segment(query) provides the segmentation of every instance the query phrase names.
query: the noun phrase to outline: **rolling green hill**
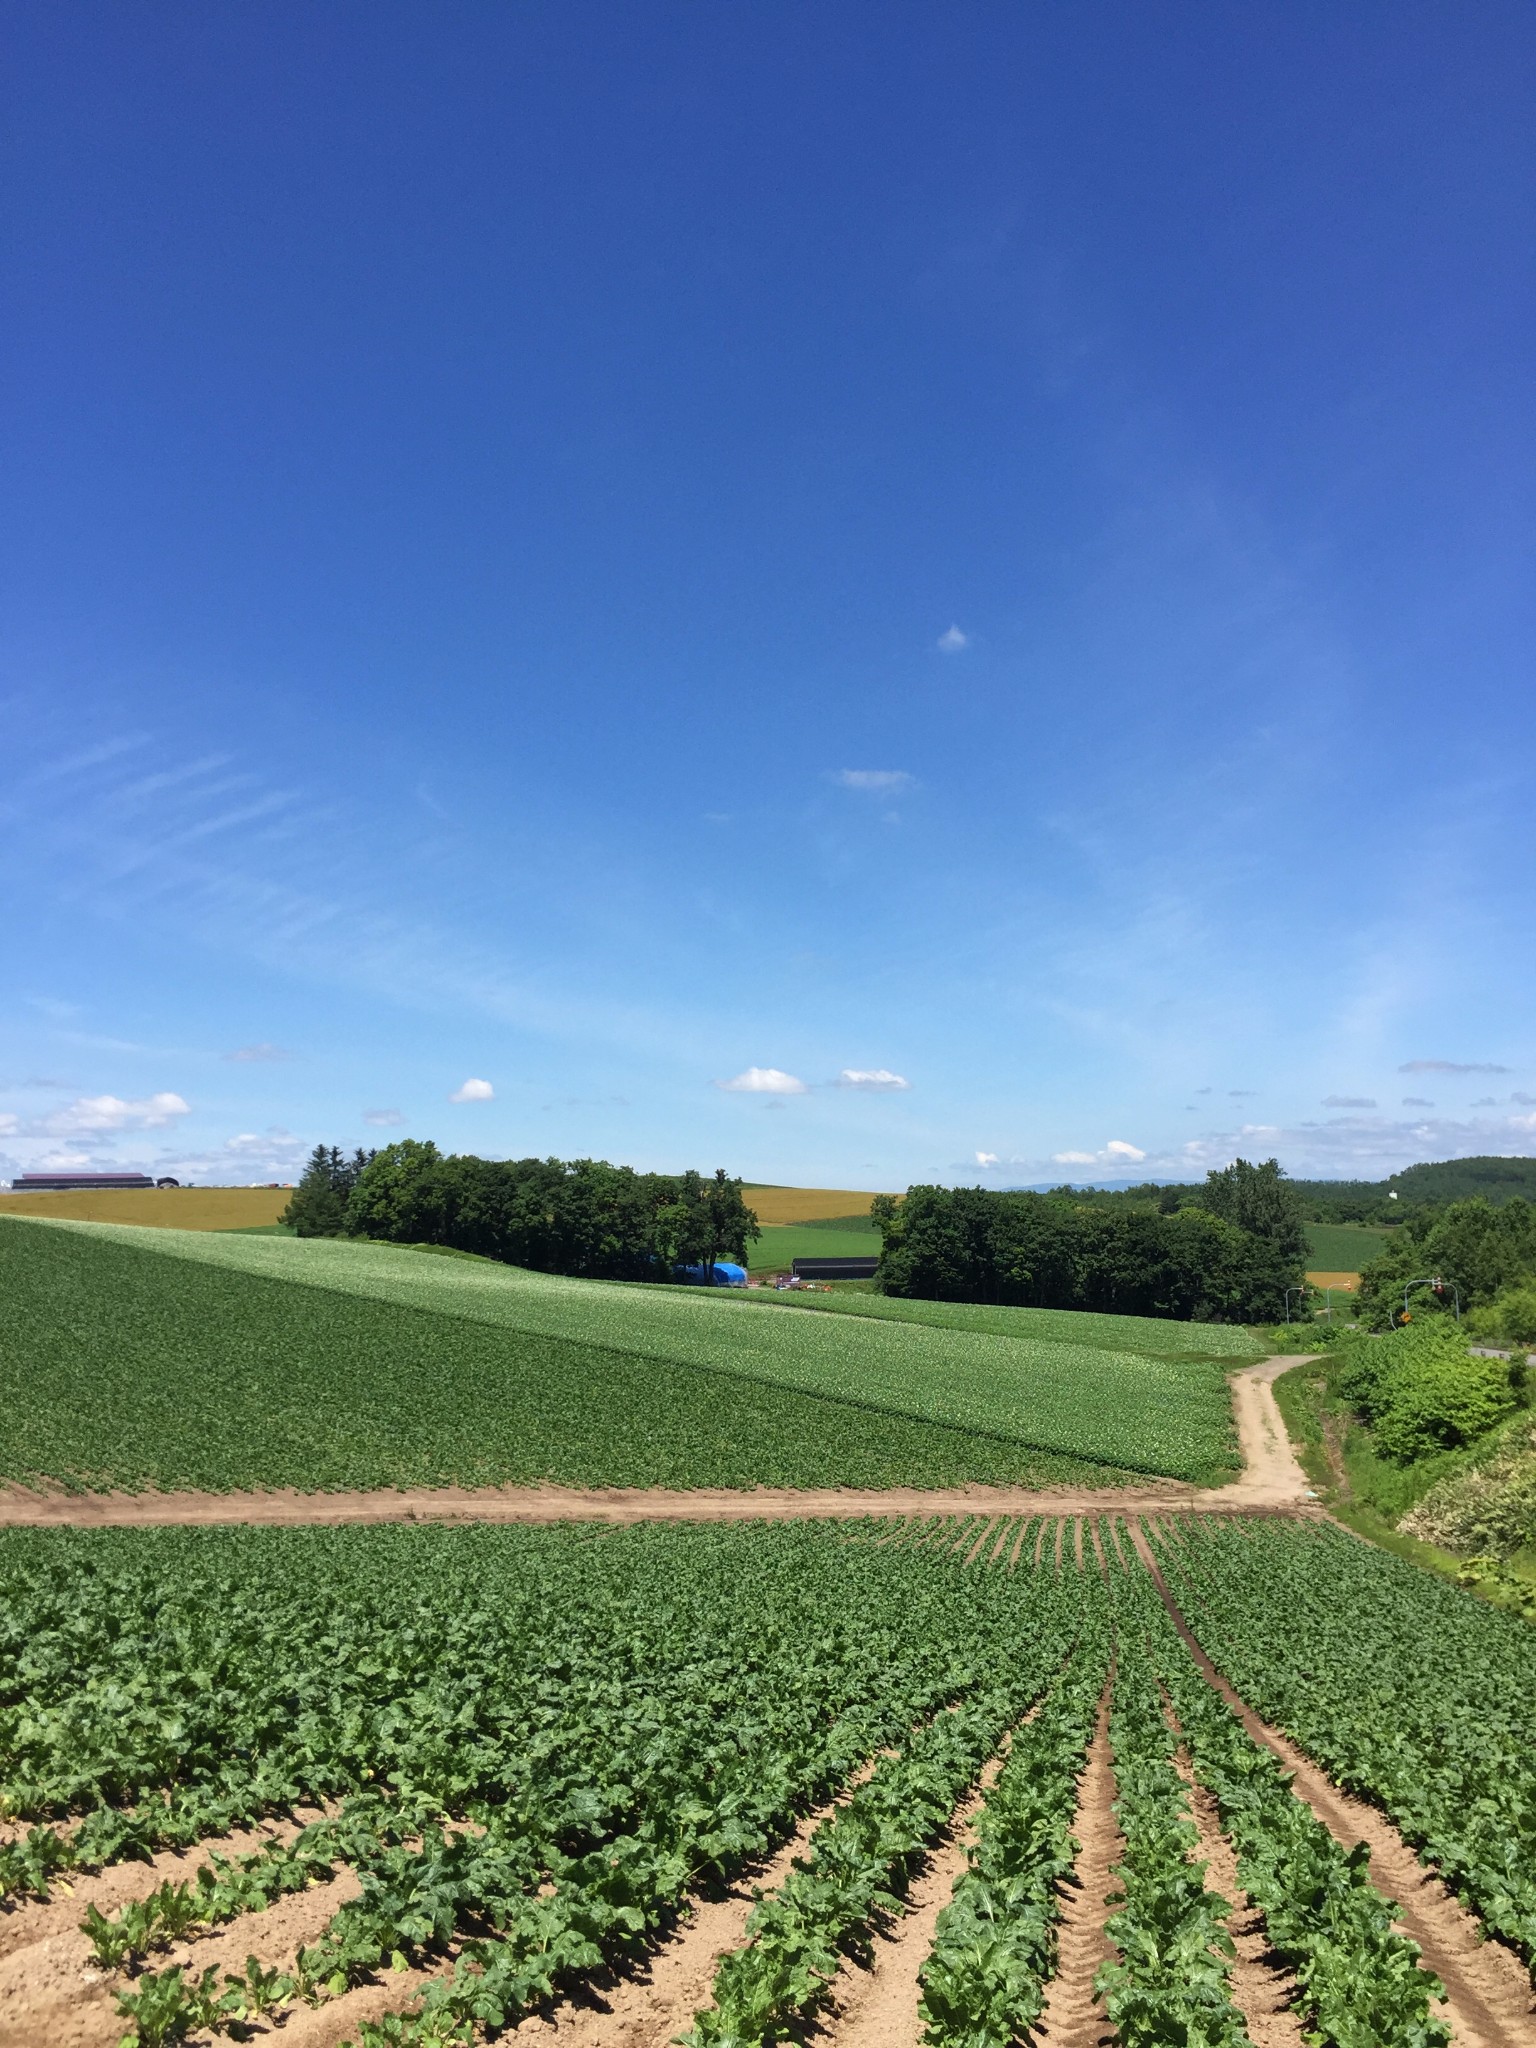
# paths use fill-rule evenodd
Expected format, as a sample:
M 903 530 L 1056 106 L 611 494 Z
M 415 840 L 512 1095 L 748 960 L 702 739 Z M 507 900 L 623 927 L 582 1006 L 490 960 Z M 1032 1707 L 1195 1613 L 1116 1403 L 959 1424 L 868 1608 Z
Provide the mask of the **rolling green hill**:
M 1088 1464 L 1200 1480 L 1234 1467 L 1230 1406 L 1220 1360 L 1107 1347 L 1102 1317 L 1095 1346 L 1038 1334 L 1038 1325 L 861 1314 L 822 1315 L 720 1292 L 575 1281 L 367 1243 L 16 1222 L 0 1223 L 0 1476 L 90 1485 L 347 1487 L 559 1481 L 585 1485 L 868 1485 L 1072 1477 Z M 981 1310 L 973 1318 L 1021 1317 L 1029 1312 Z

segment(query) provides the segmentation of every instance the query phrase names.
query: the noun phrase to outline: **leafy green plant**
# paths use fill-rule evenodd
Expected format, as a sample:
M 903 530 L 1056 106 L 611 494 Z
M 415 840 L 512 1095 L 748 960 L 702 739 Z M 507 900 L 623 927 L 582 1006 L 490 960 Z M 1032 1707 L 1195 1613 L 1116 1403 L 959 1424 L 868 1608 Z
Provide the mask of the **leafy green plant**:
M 1171 1586 L 1204 1650 L 1240 1694 L 1287 1734 L 1341 1786 L 1380 1805 L 1407 1839 L 1497 1936 L 1536 1963 L 1536 1707 L 1532 1694 L 1529 1626 L 1405 1562 L 1335 1530 L 1267 1520 L 1246 1531 L 1192 1525 L 1161 1547 Z
M 1119 1955 L 1099 1970 L 1095 1982 L 1123 2048 L 1163 2048 L 1163 2044 L 1190 2044 L 1190 2048 L 1246 2048 L 1247 2029 L 1231 1998 L 1229 1978 L 1234 1948 L 1227 1925 L 1231 1903 L 1206 1888 L 1204 1865 L 1193 1858 L 1199 1839 L 1182 1782 L 1172 1764 L 1174 1745 L 1146 1653 L 1145 1639 L 1134 1624 L 1120 1635 L 1110 1733 L 1117 1789 L 1115 1813 L 1125 1840 L 1123 1857 L 1112 1873 L 1122 1887 L 1108 1902 L 1118 1907 L 1105 1928 Z
M 1068 1668 L 1031 1720 L 1015 1733 L 1009 1756 L 980 1814 L 966 1866 L 937 1922 L 932 1949 L 921 1970 L 921 2015 L 930 2048 L 1006 2048 L 1026 2037 L 1044 2009 L 1046 1988 L 1056 1969 L 1060 1889 L 1070 1878 L 1078 1849 L 1071 1830 L 1080 1776 L 1107 1673 L 1108 1632 L 1104 1617 L 1091 1616 Z

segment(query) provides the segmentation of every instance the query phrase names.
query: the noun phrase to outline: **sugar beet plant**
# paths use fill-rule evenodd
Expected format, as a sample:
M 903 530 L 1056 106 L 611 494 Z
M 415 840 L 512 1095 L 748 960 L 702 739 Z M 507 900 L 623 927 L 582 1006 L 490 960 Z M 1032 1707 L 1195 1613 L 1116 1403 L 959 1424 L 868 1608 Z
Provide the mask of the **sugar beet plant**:
M 930 2048 L 1006 2048 L 1027 2037 L 1044 2009 L 1047 1987 L 1056 1970 L 1061 1888 L 1070 1880 L 1079 1846 L 1071 1832 L 1080 1778 L 1108 1672 L 1109 1629 L 1107 1608 L 1090 1608 L 1071 1663 L 1027 1722 L 1015 1731 L 1008 1757 L 979 1814 L 966 1868 L 937 1922 L 933 1947 L 921 1971 L 921 2014 Z
M 1370 1882 L 1369 1852 L 1364 1843 L 1347 1852 L 1290 1786 L 1290 1779 L 1273 1752 L 1255 1741 L 1197 1668 L 1147 1579 L 1139 1577 L 1131 1592 L 1143 1609 L 1145 1641 L 1199 1780 L 1214 1797 L 1221 1820 L 1236 1850 L 1239 1879 L 1262 1914 L 1270 1947 L 1295 1973 L 1308 2040 L 1321 2048 L 1444 2048 L 1451 2034 L 1431 2009 L 1444 1994 L 1438 1980 L 1420 1965 L 1418 1946 L 1395 1930 L 1393 1905 Z
M 768 1850 L 873 1756 L 924 1728 L 968 1729 L 973 1750 L 996 1731 L 979 1702 L 1007 1671 L 1036 1687 L 1075 1631 L 1083 1594 L 1075 1575 L 965 1566 L 956 1554 L 875 1544 L 845 1526 L 591 1529 L 13 1533 L 0 1544 L 5 1681 L 0 1682 L 0 1791 L 8 1812 L 36 1823 L 12 1888 L 45 1889 L 52 1875 L 322 1802 L 332 1809 L 286 1844 L 219 1862 L 88 1929 L 102 1957 L 131 1963 L 199 1925 L 235 1919 L 343 1862 L 361 1886 L 290 1968 L 295 1991 L 323 2000 L 379 1969 L 456 1953 L 454 1972 L 422 2011 L 384 2031 L 420 2041 L 462 2039 L 478 2024 L 498 2025 L 653 1935 L 694 1886 Z M 142 1971 L 123 2003 L 143 2039 L 167 2038 L 226 1994 L 175 1968 Z
M 1096 1983 L 1122 2048 L 1162 2048 L 1162 2044 L 1187 2043 L 1203 2048 L 1248 2048 L 1248 2032 L 1230 1994 L 1230 1969 L 1234 1950 L 1227 1923 L 1232 1906 L 1205 1883 L 1206 1867 L 1195 1855 L 1200 1840 L 1183 1783 L 1174 1765 L 1175 1740 L 1167 1720 L 1133 1598 L 1123 1611 L 1110 1731 L 1117 1792 L 1114 1809 L 1124 1840 L 1124 1853 L 1112 1873 L 1121 1888 L 1108 1901 L 1117 1907 L 1105 1929 L 1118 1954 L 1098 1972 Z
M 1268 1520 L 1245 1531 L 1211 1525 L 1163 1547 L 1170 1582 L 1202 1647 L 1249 1703 L 1282 1728 L 1341 1785 L 1377 1803 L 1494 1934 L 1536 1965 L 1536 1649 L 1529 1623 L 1486 1607 L 1448 1584 L 1335 1530 Z

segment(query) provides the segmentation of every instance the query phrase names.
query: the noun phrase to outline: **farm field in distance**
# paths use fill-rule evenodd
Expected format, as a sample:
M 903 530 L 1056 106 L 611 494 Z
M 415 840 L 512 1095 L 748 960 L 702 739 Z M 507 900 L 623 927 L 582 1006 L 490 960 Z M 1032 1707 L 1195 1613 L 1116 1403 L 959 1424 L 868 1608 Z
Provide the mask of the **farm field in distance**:
M 845 1223 L 835 1221 L 763 1226 L 759 1239 L 748 1245 L 747 1266 L 753 1275 L 791 1270 L 795 1258 L 844 1257 L 879 1257 L 882 1239 L 872 1226 L 851 1219 Z
M 834 1220 L 850 1223 L 857 1219 L 867 1226 L 874 1193 L 867 1191 L 835 1190 L 783 1187 L 746 1183 L 743 1188 L 744 1199 L 763 1227 Z
M 1310 1223 L 1305 1225 L 1308 1242 L 1308 1272 L 1328 1274 L 1356 1274 L 1383 1252 L 1391 1237 L 1391 1230 L 1366 1225 Z
M 1098 1344 L 1069 1343 L 1029 1311 L 941 1311 L 942 1319 L 862 1314 L 826 1316 L 726 1292 L 574 1281 L 478 1262 L 359 1242 L 64 1225 L 0 1220 L 0 1275 L 8 1310 L 0 1329 L 0 1478 L 100 1488 L 363 1487 L 503 1484 L 549 1480 L 580 1486 L 944 1485 L 976 1480 L 1033 1484 L 1146 1476 L 1218 1482 L 1236 1469 L 1231 1405 L 1221 1357 L 1146 1353 L 1135 1346 L 1180 1326 L 1094 1317 Z M 1255 1349 L 1245 1332 L 1221 1331 L 1220 1342 Z
M 202 1231 L 216 1231 L 274 1225 L 292 1195 L 290 1189 L 257 1187 L 175 1188 L 169 1189 L 39 1192 L 0 1191 L 0 1218 L 19 1216 Z
M 0 1532 L 0 1608 L 15 1670 L 0 1793 L 16 1824 L 0 1853 L 7 1918 L 0 1991 L 17 2038 L 93 2048 L 289 2022 L 309 2048 L 438 2048 L 597 1998 L 611 2039 L 761 2045 L 813 2027 L 830 2048 L 879 2038 L 935 2047 L 1072 2039 L 1072 2016 L 1121 2041 L 1267 2042 L 1287 2004 L 1311 2040 L 1396 2048 L 1529 2039 L 1536 1877 L 1524 1849 L 1536 1812 L 1536 1727 L 1528 1628 L 1317 1522 L 973 1517 L 724 1527 Z M 1440 1864 L 1468 1904 L 1421 1884 L 1405 1834 Z M 1343 1801 L 1322 1766 L 1369 1792 L 1373 1805 Z

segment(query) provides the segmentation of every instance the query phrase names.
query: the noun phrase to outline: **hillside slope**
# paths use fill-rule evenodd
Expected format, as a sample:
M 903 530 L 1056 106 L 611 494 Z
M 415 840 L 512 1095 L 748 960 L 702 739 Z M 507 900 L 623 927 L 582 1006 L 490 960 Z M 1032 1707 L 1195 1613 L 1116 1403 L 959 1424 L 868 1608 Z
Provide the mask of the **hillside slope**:
M 10 1312 L 0 1332 L 0 1476 L 45 1475 L 89 1484 L 349 1486 L 504 1482 L 542 1478 L 610 1485 L 895 1484 L 1062 1477 L 1088 1463 L 1191 1480 L 1218 1478 L 1233 1465 L 1230 1405 L 1220 1364 L 859 1317 L 823 1317 L 690 1290 L 593 1284 L 375 1245 L 0 1222 L 0 1280 Z

